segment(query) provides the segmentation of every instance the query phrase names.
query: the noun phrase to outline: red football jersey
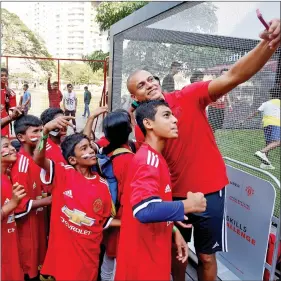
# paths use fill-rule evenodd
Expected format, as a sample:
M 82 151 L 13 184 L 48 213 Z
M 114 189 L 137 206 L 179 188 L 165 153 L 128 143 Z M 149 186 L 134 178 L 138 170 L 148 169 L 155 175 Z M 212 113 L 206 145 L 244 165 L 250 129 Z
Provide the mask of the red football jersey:
M 225 164 L 218 148 L 212 131 L 207 119 L 205 111 L 206 106 L 212 102 L 209 96 L 208 89 L 209 82 L 200 82 L 194 83 L 180 90 L 164 95 L 166 101 L 169 105 L 174 115 L 178 120 L 178 124 L 179 135 L 177 139 L 173 139 L 167 140 L 163 154 L 168 164 L 171 175 L 173 194 L 176 197 L 186 197 L 187 191 L 196 192 L 201 192 L 205 194 L 212 193 L 220 190 L 228 184 Z M 139 127 L 135 126 L 136 140 L 140 143 L 144 142 L 144 137 Z
M 118 183 L 118 202 L 119 202 L 116 216 L 114 217 L 117 219 L 122 219 L 123 207 L 123 197 L 125 184 L 125 180 L 127 176 L 134 154 L 132 153 L 125 153 L 127 154 L 122 154 L 116 157 L 112 160 L 113 171 L 115 176 Z M 107 256 L 116 258 L 117 253 L 117 249 L 119 238 L 120 228 L 116 227 L 112 227 L 105 231 L 104 236 L 104 243 L 106 247 L 106 252 Z M 128 145 L 123 147 L 129 149 Z
M 46 158 L 47 158 L 55 162 L 56 163 L 62 162 L 63 163 L 66 165 L 67 163 L 62 154 L 62 153 L 61 149 L 59 145 L 53 142 L 51 138 L 48 138 L 46 146 L 46 152 L 45 154 Z
M 138 151 L 132 160 L 126 181 L 126 186 L 124 189 L 124 204 L 117 258 L 117 266 L 115 280 L 170 280 L 171 264 L 171 260 L 172 222 L 146 223 L 141 223 L 133 216 L 140 210 L 144 208 L 151 202 L 171 201 L 172 197 L 170 177 L 168 167 L 162 155 L 157 152 L 148 145 L 144 143 Z
M 15 92 L 10 89 L 7 89 L 5 86 L 1 85 L 1 119 L 8 116 L 8 114 L 6 106 L 6 104 L 8 108 L 11 108 L 16 106 L 16 96 Z M 1 129 L 1 135 L 4 136 L 9 136 L 9 130 L 10 126 L 8 124 L 7 126 Z
M 19 240 L 20 259 L 23 267 L 24 273 L 29 275 L 30 278 L 36 277 L 38 273 L 38 267 L 43 264 L 46 252 L 47 245 L 46 214 L 46 209 L 42 207 L 35 209 L 31 209 L 32 204 L 32 200 L 38 199 L 42 199 L 42 185 L 40 177 L 41 168 L 33 161 L 32 157 L 21 148 L 18 157 L 17 161 L 13 166 L 11 174 L 13 183 L 17 182 L 25 187 L 27 196 L 23 198 L 22 202 L 15 211 L 15 215 L 18 228 Z
M 52 193 L 52 205 L 49 243 L 46 257 L 41 272 L 45 274 L 53 276 L 56 280 L 96 280 L 99 266 L 99 262 L 100 244 L 102 240 L 104 225 L 109 223 L 109 219 L 111 211 L 111 198 L 109 190 L 105 180 L 101 178 L 96 174 L 93 178 L 86 178 L 71 166 L 52 162 L 53 166 L 53 176 L 50 172 L 50 178 L 54 180 L 51 184 L 53 188 Z M 41 179 L 44 183 L 44 178 Z
M 62 100 L 63 96 L 60 90 L 58 89 L 52 89 L 50 81 L 50 79 L 48 79 L 47 83 L 48 93 L 49 103 L 49 107 L 60 108 L 60 103 Z
M 2 239 L 1 248 L 1 280 L 10 281 L 17 281 L 24 280 L 24 275 L 20 264 L 18 238 L 17 227 L 14 216 L 14 211 L 6 218 L 1 221 L 1 241 Z M 12 185 L 10 180 L 7 175 L 1 174 L 1 204 L 2 206 L 9 202 L 12 197 Z

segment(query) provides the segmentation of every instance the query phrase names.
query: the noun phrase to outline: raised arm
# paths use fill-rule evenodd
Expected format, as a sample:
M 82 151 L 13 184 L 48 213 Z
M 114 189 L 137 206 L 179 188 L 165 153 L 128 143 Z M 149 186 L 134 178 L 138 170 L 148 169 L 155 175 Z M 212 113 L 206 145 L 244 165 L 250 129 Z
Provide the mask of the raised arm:
M 251 51 L 240 59 L 223 75 L 215 79 L 209 83 L 208 89 L 210 98 L 214 101 L 226 94 L 236 87 L 240 84 L 243 83 L 249 79 L 262 69 L 262 68 L 271 57 L 280 45 L 280 19 L 275 19 L 270 22 L 270 26 L 269 31 L 265 31 L 260 34 L 260 36 L 263 40 Z
M 12 114 L 7 116 L 7 117 L 2 118 L 1 121 L 1 129 L 8 125 L 9 124 L 13 121 L 19 118 L 23 113 L 22 108 L 21 106 L 19 106 L 15 107 L 12 111 Z
M 49 93 L 52 89 L 50 80 L 52 75 L 51 73 L 48 73 L 47 87 Z
M 50 160 L 46 158 L 45 154 L 46 148 L 46 143 L 48 138 L 49 132 L 53 130 L 58 128 L 59 129 L 65 128 L 69 125 L 74 126 L 68 121 L 75 118 L 74 117 L 68 116 L 61 116 L 49 122 L 44 126 L 42 136 L 39 141 L 35 150 L 33 158 L 37 165 L 43 169 L 48 173 L 50 172 Z
M 89 117 L 83 131 L 83 132 L 89 139 L 91 136 L 91 135 L 94 119 L 100 115 L 106 112 L 108 112 L 108 107 L 106 106 L 102 107 L 100 107 L 94 110 L 93 114 Z

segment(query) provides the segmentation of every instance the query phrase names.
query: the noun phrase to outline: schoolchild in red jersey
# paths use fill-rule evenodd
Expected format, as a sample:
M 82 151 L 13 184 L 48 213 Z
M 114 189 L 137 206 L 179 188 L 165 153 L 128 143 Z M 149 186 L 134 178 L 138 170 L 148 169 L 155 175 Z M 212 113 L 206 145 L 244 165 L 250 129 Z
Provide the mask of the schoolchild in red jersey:
M 40 177 L 41 168 L 34 163 L 33 158 L 33 153 L 37 143 L 41 135 L 42 127 L 42 122 L 36 116 L 30 115 L 24 115 L 15 121 L 14 126 L 15 133 L 17 138 L 21 143 L 21 147 L 18 154 L 18 158 L 11 170 L 11 176 L 13 184 L 17 182 L 25 188 L 27 195 L 15 211 L 15 216 L 17 224 L 19 236 L 20 252 L 20 258 L 24 272 L 30 279 L 38 276 L 38 270 L 44 261 L 47 245 L 46 219 L 45 221 L 46 209 L 43 207 L 51 204 L 51 197 L 43 198 L 43 186 Z
M 124 204 L 120 236 L 117 259 L 117 266 L 115 280 L 170 280 L 171 266 L 171 248 L 173 221 L 180 221 L 184 219 L 186 213 L 193 212 L 203 212 L 206 208 L 206 200 L 202 193 L 194 193 L 188 192 L 187 199 L 180 201 L 172 202 L 172 193 L 169 169 L 161 153 L 165 145 L 167 139 L 178 137 L 177 120 L 173 115 L 167 103 L 163 101 L 150 101 L 142 104 L 137 108 L 136 117 L 137 122 L 145 136 L 145 142 L 139 149 L 132 160 L 126 181 L 124 192 Z M 187 245 L 181 235 L 180 236 L 183 242 L 178 249 L 178 259 L 184 263 L 187 258 Z M 179 235 L 179 230 L 175 230 Z
M 19 281 L 24 280 L 24 274 L 20 264 L 19 253 L 18 233 L 14 215 L 14 211 L 26 195 L 25 189 L 17 183 L 13 185 L 9 176 L 9 166 L 16 162 L 17 154 L 15 149 L 7 138 L 2 136 L 1 139 L 1 206 L 1 280 L 6 281 Z
M 57 163 L 61 162 L 65 164 L 67 164 L 67 163 L 62 154 L 61 150 L 60 145 L 62 141 L 66 135 L 66 128 L 60 129 L 62 130 L 57 129 L 53 131 L 50 132 L 49 135 L 46 146 L 46 157 L 51 160 Z M 63 110 L 59 108 L 51 107 L 42 112 L 40 118 L 43 124 L 43 126 L 52 120 L 60 116 L 63 116 L 64 114 Z
M 126 177 L 134 154 L 128 142 L 129 140 L 129 136 L 132 131 L 131 118 L 128 112 L 125 110 L 120 109 L 108 114 L 103 121 L 103 131 L 106 138 L 109 142 L 109 144 L 102 148 L 102 153 L 110 157 L 112 162 L 113 172 L 118 184 L 118 188 L 116 210 L 116 214 L 115 218 L 122 220 L 123 202 L 124 186 Z M 115 261 L 117 253 L 117 249 L 119 238 L 119 228 L 110 228 L 104 232 L 104 236 L 105 252 L 101 268 L 101 280 L 113 280 L 114 275 Z
M 69 165 L 64 165 L 45 158 L 46 144 L 46 140 L 50 132 L 56 129 L 61 129 L 71 125 L 68 121 L 74 117 L 68 116 L 60 116 L 46 124 L 43 130 L 43 134 L 35 152 L 34 161 L 46 171 L 41 176 L 42 181 L 46 184 L 52 184 L 52 195 L 53 199 L 52 206 L 50 236 L 49 244 L 47 254 L 42 269 L 42 274 L 47 274 L 52 276 L 57 280 L 96 280 L 98 274 L 100 245 L 103 235 L 103 229 L 109 226 L 119 226 L 121 222 L 110 217 L 111 213 L 111 198 L 108 186 L 105 180 L 101 178 L 98 174 L 92 171 L 92 166 L 96 164 L 96 157 L 94 151 L 90 145 L 89 139 L 85 135 L 77 133 L 67 136 L 61 144 L 62 153 Z M 50 180 L 47 182 L 44 174 L 48 174 Z
M 1 119 L 2 119 L 6 118 L 9 114 L 9 110 L 15 107 L 16 107 L 16 95 L 14 91 L 8 88 L 8 70 L 5 68 L 1 68 L 1 109 L 0 107 L 1 113 Z M 4 136 L 9 136 L 9 126 L 5 126 L 7 127 L 1 127 L 1 135 Z

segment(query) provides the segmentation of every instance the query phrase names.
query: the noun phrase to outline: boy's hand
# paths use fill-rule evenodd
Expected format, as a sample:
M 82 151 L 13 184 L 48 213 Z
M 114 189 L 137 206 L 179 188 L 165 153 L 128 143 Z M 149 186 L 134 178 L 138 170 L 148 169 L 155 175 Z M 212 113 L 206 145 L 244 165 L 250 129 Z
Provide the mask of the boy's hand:
M 26 192 L 23 186 L 18 184 L 19 183 L 15 183 L 13 186 L 12 195 L 11 201 L 16 205 L 14 206 L 18 206 L 22 199 L 26 196 Z
M 13 121 L 18 119 L 23 113 L 23 107 L 21 106 L 17 106 L 12 109 L 11 110 L 12 112 L 10 116 Z
M 60 129 L 67 128 L 67 126 L 69 126 L 73 127 L 73 125 L 69 120 L 75 119 L 75 117 L 69 116 L 60 116 L 49 122 L 45 125 L 43 130 L 44 132 L 44 134 L 48 134 L 51 131 L 55 129 Z
M 99 108 L 95 109 L 93 113 L 90 117 L 91 118 L 95 118 L 100 115 L 104 113 L 108 112 L 108 106 L 104 106 L 100 107 L 97 107 Z
M 193 192 L 188 192 L 187 195 L 187 199 L 185 200 L 183 200 L 184 205 L 185 213 L 189 212 L 194 213 L 200 213 L 205 211 L 207 206 L 207 202 L 205 196 L 204 198 L 204 194 L 200 192 L 192 193 Z
M 50 72 L 48 72 L 48 78 L 51 78 L 52 77 L 52 73 Z
M 174 238 L 175 244 L 177 248 L 177 259 L 183 263 L 187 260 L 188 256 L 188 245 L 181 234 L 178 228 L 174 234 Z

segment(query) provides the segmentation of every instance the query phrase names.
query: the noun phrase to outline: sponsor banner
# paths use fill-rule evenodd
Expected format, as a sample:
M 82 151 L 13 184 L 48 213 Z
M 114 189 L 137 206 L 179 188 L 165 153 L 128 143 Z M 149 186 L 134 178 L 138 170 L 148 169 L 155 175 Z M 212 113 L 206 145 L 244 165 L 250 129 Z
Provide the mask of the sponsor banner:
M 217 253 L 217 259 L 242 280 L 263 280 L 263 276 L 270 230 L 276 194 L 272 184 L 264 180 L 240 170 L 227 165 L 227 172 L 230 183 L 226 189 L 227 227 L 228 253 Z

